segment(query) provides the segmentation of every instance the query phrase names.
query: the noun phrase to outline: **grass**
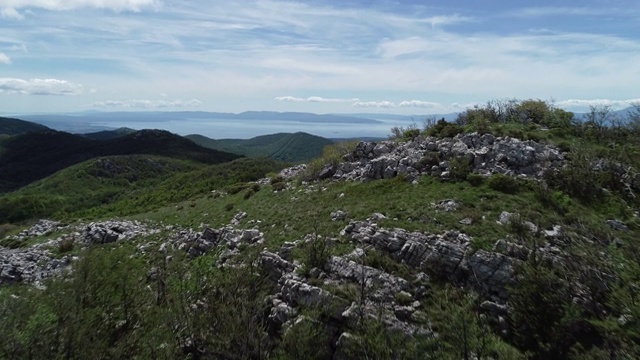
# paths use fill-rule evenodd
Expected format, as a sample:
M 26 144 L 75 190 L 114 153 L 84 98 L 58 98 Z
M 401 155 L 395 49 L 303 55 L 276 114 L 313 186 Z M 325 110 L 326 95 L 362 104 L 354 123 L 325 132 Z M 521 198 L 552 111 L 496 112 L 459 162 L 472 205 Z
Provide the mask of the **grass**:
M 457 230 L 473 236 L 477 247 L 489 248 L 495 241 L 508 235 L 509 228 L 495 222 L 503 211 L 522 213 L 524 218 L 548 227 L 571 220 L 572 214 L 581 214 L 582 222 L 602 223 L 614 214 L 619 213 L 621 204 L 614 197 L 597 209 L 589 208 L 577 202 L 572 202 L 567 217 L 542 203 L 531 188 L 525 186 L 516 194 L 505 194 L 492 189 L 486 183 L 475 187 L 466 182 L 448 183 L 427 176 L 421 178 L 416 186 L 398 178 L 365 183 L 344 182 L 294 186 L 289 190 L 274 192 L 268 184 L 247 199 L 243 193 L 218 197 L 204 196 L 189 201 L 133 216 L 134 219 L 145 219 L 183 226 L 196 227 L 203 223 L 213 227 L 219 227 L 229 223 L 237 212 L 245 211 L 249 216 L 241 221 L 240 227 L 254 226 L 249 221 L 261 221 L 257 225 L 264 233 L 269 245 L 276 247 L 284 242 L 301 239 L 307 234 L 317 232 L 324 236 L 335 237 L 346 225 L 348 221 L 331 221 L 330 216 L 331 211 L 341 210 L 347 212 L 347 220 L 364 220 L 375 212 L 381 212 L 388 217 L 378 222 L 380 226 L 390 228 L 401 228 L 411 231 L 439 233 L 449 230 Z M 436 209 L 431 205 L 445 199 L 454 199 L 461 205 L 455 212 L 446 212 Z M 471 217 L 474 221 L 473 225 L 460 225 L 460 220 Z

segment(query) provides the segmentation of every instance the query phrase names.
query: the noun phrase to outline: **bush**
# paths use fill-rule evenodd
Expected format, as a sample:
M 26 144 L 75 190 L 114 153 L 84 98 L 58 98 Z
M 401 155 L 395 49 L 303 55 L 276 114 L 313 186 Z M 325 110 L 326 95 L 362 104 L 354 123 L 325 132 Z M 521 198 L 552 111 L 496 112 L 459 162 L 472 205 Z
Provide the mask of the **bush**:
M 0 239 L 4 238 L 6 235 L 15 229 L 15 226 L 11 224 L 1 224 L 0 227 Z
M 58 244 L 58 252 L 59 254 L 63 254 L 72 251 L 74 248 L 75 239 L 72 237 L 66 237 L 61 240 Z
M 475 173 L 472 173 L 468 174 L 466 179 L 472 186 L 477 187 L 483 184 L 485 180 L 485 178 L 483 175 Z
M 272 187 L 273 191 L 280 191 L 285 190 L 287 186 L 286 183 L 282 182 L 278 182 L 273 184 L 272 183 Z
M 285 181 L 285 180 L 282 176 L 278 175 L 271 178 L 270 179 L 270 184 L 280 183 Z
M 226 187 L 226 192 L 231 195 L 236 194 L 248 188 L 249 186 L 249 184 L 243 183 L 238 183 Z
M 450 123 L 442 118 L 433 126 L 426 131 L 426 135 L 430 136 L 434 136 L 440 138 L 453 137 L 463 132 L 463 127 L 458 124 L 454 123 Z
M 431 168 L 433 166 L 437 166 L 439 165 L 441 161 L 440 156 L 438 152 L 430 151 L 431 152 L 427 152 L 416 164 L 416 167 L 420 170 L 427 170 Z
M 12 238 L 7 238 L 0 241 L 0 246 L 5 247 L 10 249 L 14 249 L 19 248 L 23 246 L 23 242 L 21 240 Z
M 245 200 L 249 199 L 250 198 L 255 194 L 255 191 L 252 189 L 247 189 L 243 196 Z
M 509 194 L 514 194 L 518 192 L 520 188 L 520 182 L 516 178 L 502 174 L 494 174 L 488 179 L 487 183 L 490 188 L 494 190 Z
M 573 151 L 571 161 L 568 162 L 568 166 L 558 170 L 549 170 L 544 173 L 544 179 L 549 186 L 581 200 L 587 203 L 593 203 L 602 200 L 605 195 L 596 173 L 593 169 L 592 162 L 592 157 L 581 151 Z
M 306 276 L 308 276 L 311 269 L 316 268 L 323 269 L 331 254 L 331 248 L 327 240 L 315 234 L 314 237 L 308 241 L 307 241 L 300 247 L 302 260 L 302 273 Z
M 224 206 L 224 210 L 227 211 L 231 211 L 233 209 L 235 205 L 232 203 L 228 203 Z
M 449 161 L 449 170 L 451 179 L 457 181 L 462 181 L 466 180 L 468 175 L 470 174 L 472 169 L 470 159 L 464 156 L 452 158 Z

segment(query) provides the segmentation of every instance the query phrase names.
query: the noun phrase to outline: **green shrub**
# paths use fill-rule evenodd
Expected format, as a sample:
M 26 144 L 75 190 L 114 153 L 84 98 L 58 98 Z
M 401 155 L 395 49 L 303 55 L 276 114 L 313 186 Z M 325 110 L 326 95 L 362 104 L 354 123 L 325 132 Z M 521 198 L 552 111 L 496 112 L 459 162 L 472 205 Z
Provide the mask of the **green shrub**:
M 425 154 L 416 164 L 417 169 L 422 170 L 427 170 L 431 168 L 433 166 L 437 166 L 439 165 L 441 161 L 439 153 L 434 151 L 430 151 Z
M 252 189 L 247 189 L 242 197 L 246 200 L 252 197 L 255 193 L 256 192 Z
M 521 185 L 519 181 L 514 177 L 502 174 L 495 174 L 488 178 L 487 184 L 490 188 L 494 190 L 509 194 L 513 194 L 517 193 L 520 189 Z
M 1 224 L 0 227 L 0 239 L 4 238 L 8 233 L 12 232 L 15 228 L 15 226 L 11 224 Z
M 519 128 L 510 128 L 506 130 L 506 135 L 513 138 L 522 139 L 524 140 L 525 138 L 525 134 L 523 130 Z
M 63 254 L 71 251 L 74 249 L 75 239 L 72 237 L 66 237 L 61 240 L 58 244 L 58 252 L 59 254 Z
M 286 189 L 287 187 L 286 183 L 282 182 L 278 182 L 273 184 L 272 183 L 272 187 L 273 191 L 281 191 Z
M 285 181 L 285 180 L 282 176 L 278 175 L 277 176 L 271 177 L 270 180 L 270 184 L 280 183 Z
M 458 124 L 454 123 L 450 123 L 443 119 L 440 120 L 433 126 L 426 131 L 426 135 L 430 136 L 434 136 L 440 138 L 453 137 L 458 134 L 462 133 L 464 130 L 462 126 Z
M 226 205 L 225 203 L 224 210 L 227 211 L 231 211 L 234 207 L 235 205 L 232 203 L 227 203 Z
M 331 254 L 331 247 L 325 238 L 315 234 L 314 237 L 300 246 L 300 250 L 302 259 L 302 274 L 308 276 L 311 269 L 316 268 L 323 269 Z
M 472 173 L 468 174 L 466 179 L 472 186 L 476 187 L 480 186 L 484 183 L 485 179 L 483 175 L 475 173 Z
M 19 248 L 23 246 L 23 242 L 21 240 L 12 238 L 6 238 L 2 240 L 0 240 L 0 246 L 5 247 L 10 249 L 14 249 Z
M 249 184 L 243 183 L 238 183 L 226 187 L 226 192 L 231 195 L 236 194 L 248 188 L 249 186 Z
M 449 160 L 449 170 L 451 179 L 457 181 L 462 181 L 466 180 L 468 175 L 470 174 L 472 169 L 471 162 L 469 158 L 464 156 L 454 157 Z

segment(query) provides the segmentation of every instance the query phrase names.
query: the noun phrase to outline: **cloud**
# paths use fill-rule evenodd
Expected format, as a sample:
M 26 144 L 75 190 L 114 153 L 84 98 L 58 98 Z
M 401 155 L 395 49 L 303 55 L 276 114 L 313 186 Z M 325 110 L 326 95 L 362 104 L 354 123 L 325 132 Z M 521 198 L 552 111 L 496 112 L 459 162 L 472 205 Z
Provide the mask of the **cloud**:
M 609 106 L 613 108 L 620 109 L 628 107 L 634 104 L 640 104 L 640 97 L 635 99 L 620 100 L 604 99 L 571 99 L 555 102 L 557 106 L 569 108 L 576 107 L 603 106 Z
M 275 98 L 276 101 L 295 102 L 303 102 L 307 100 L 303 98 L 301 98 L 290 96 L 281 96 Z
M 3 18 L 7 18 L 22 19 L 24 16 L 18 12 L 19 9 L 38 8 L 57 11 L 72 10 L 80 8 L 85 8 L 106 9 L 118 12 L 123 11 L 129 11 L 138 12 L 145 8 L 157 8 L 159 5 L 159 0 L 7 0 L 0 2 L 0 13 Z
M 409 101 L 403 101 L 398 104 L 399 107 L 405 107 L 424 108 L 442 108 L 442 106 L 440 103 L 423 101 L 417 100 L 411 100 Z
M 609 15 L 624 16 L 633 16 L 634 13 L 637 14 L 636 10 L 628 8 L 606 7 L 601 8 L 591 7 L 530 7 L 507 12 L 504 15 L 520 17 L 537 17 L 560 16 L 605 16 Z
M 422 21 L 427 23 L 434 27 L 445 25 L 455 24 L 463 22 L 468 22 L 474 19 L 470 17 L 462 16 L 455 14 L 453 15 L 443 15 L 430 17 L 422 20 Z
M 31 79 L 27 80 L 15 78 L 0 78 L 0 93 L 36 95 L 77 95 L 81 94 L 83 89 L 82 85 L 69 82 L 65 80 L 51 79 Z
M 10 8 L 0 7 L 0 16 L 3 18 L 13 19 L 22 20 L 24 17 L 13 8 Z
M 111 100 L 100 102 L 96 102 L 91 105 L 92 107 L 103 108 L 139 108 L 144 109 L 167 108 L 194 108 L 202 106 L 202 102 L 196 99 L 184 100 L 177 99 L 172 101 L 162 100 L 137 100 L 117 101 Z
M 391 108 L 395 108 L 396 106 L 393 102 L 387 101 L 358 101 L 353 103 L 354 108 L 355 107 L 370 108 L 384 108 L 388 109 Z
M 11 64 L 11 60 L 8 56 L 3 53 L 0 53 L 0 64 L 5 64 L 7 65 Z
M 312 96 L 307 98 L 302 98 L 291 96 L 281 96 L 275 98 L 276 101 L 293 102 L 301 102 L 324 103 L 329 103 L 352 102 L 356 102 L 361 99 L 355 98 L 348 99 L 334 98 L 325 98 L 316 96 Z

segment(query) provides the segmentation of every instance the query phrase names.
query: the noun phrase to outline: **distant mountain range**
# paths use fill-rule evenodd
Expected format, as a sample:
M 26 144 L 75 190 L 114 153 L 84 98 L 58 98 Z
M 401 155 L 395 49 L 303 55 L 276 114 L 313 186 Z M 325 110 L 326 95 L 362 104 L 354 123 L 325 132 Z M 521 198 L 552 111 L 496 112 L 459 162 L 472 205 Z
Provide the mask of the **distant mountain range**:
M 58 130 L 79 133 L 95 132 L 115 128 L 108 125 L 112 123 L 124 123 L 129 122 L 146 123 L 158 123 L 175 121 L 214 120 L 225 120 L 274 121 L 298 123 L 331 124 L 374 124 L 381 123 L 381 121 L 364 117 L 334 114 L 319 114 L 295 112 L 249 111 L 237 114 L 233 113 L 190 111 L 176 111 L 172 112 L 152 111 L 130 112 L 105 112 L 92 111 L 87 112 L 60 114 L 27 114 L 17 116 L 22 119 L 45 125 Z
M 184 137 L 162 130 L 142 130 L 138 131 L 128 128 L 122 128 L 82 134 L 74 134 L 53 130 L 45 126 L 26 121 L 10 118 L 0 118 L 0 193 L 11 191 L 86 160 L 104 156 L 145 154 L 192 161 L 205 164 L 212 164 L 230 161 L 242 156 L 253 157 L 268 157 L 278 161 L 295 163 L 308 161 L 321 155 L 324 147 L 334 141 L 302 132 L 294 133 L 281 133 L 256 137 L 251 139 L 226 139 L 216 140 L 200 135 L 191 135 Z

